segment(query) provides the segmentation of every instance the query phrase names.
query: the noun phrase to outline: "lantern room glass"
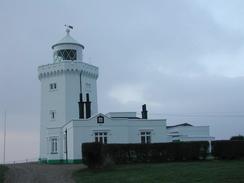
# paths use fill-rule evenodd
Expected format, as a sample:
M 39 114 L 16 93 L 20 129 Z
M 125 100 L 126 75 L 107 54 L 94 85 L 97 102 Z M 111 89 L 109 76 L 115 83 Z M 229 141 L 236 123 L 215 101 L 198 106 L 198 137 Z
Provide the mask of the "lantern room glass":
M 72 61 L 77 60 L 77 54 L 76 50 L 72 49 L 61 49 L 63 50 L 58 50 L 54 52 L 54 60 L 55 62 L 59 62 L 65 60 L 70 60 Z

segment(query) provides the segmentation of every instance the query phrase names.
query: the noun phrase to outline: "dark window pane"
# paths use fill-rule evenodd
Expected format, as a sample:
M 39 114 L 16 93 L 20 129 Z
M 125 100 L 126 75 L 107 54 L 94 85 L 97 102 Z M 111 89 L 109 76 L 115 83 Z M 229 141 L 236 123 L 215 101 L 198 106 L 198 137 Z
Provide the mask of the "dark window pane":
M 144 144 L 145 142 L 145 136 L 141 136 L 141 143 Z
M 97 118 L 97 122 L 100 123 L 104 123 L 104 118 L 101 116 L 100 116 Z
M 68 57 L 68 50 L 65 50 L 64 52 L 64 56 L 65 60 L 69 60 Z
M 59 50 L 57 52 L 57 56 L 59 57 L 63 57 L 62 52 L 63 51 Z
M 73 51 L 74 50 L 70 51 L 69 55 L 71 60 L 74 60 L 74 57 L 75 55 Z
M 107 144 L 107 137 L 104 137 L 104 144 Z
M 101 136 L 99 139 L 99 142 L 103 143 L 103 138 Z
M 149 136 L 147 136 L 147 143 L 151 143 L 151 137 Z
M 77 50 L 72 50 L 73 54 L 73 58 L 72 56 L 73 59 L 71 60 L 76 60 L 77 59 L 76 54 L 77 56 L 76 51 Z

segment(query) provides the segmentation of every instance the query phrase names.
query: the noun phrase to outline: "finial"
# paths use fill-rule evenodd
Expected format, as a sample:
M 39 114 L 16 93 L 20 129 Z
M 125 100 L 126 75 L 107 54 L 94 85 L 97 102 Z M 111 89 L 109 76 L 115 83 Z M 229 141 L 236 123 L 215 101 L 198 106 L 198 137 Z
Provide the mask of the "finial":
M 66 33 L 69 34 L 70 33 L 70 29 L 73 29 L 73 26 L 65 24 L 64 26 L 66 27 Z

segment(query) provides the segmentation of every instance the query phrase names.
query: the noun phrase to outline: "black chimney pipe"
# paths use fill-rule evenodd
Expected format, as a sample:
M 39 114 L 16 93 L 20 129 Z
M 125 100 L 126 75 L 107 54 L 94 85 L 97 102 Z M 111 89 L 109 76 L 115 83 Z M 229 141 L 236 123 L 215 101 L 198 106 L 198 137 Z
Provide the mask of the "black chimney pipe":
M 142 119 L 148 119 L 148 111 L 146 109 L 146 104 L 142 105 L 142 110 L 141 115 L 142 113 Z
M 82 93 L 80 93 L 80 101 L 78 102 L 79 106 L 79 117 L 80 119 L 84 119 L 84 104 L 83 100 Z
M 91 116 L 91 103 L 89 99 L 89 95 L 87 92 L 86 97 L 86 103 L 85 101 L 86 109 L 86 118 L 90 118 Z

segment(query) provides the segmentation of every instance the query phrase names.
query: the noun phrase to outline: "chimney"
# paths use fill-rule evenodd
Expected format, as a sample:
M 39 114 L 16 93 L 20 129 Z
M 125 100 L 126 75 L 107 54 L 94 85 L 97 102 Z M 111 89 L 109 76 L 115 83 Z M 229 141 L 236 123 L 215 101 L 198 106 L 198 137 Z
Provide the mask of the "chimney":
M 79 106 L 79 117 L 80 119 L 84 119 L 84 104 L 83 100 L 82 93 L 80 93 L 80 101 L 78 102 Z
M 142 110 L 141 115 L 142 113 L 142 119 L 148 119 L 148 111 L 146 109 L 146 104 L 142 105 Z
M 86 96 L 86 100 L 85 104 L 86 108 L 86 118 L 90 118 L 91 116 L 91 102 L 89 100 L 89 95 L 87 92 Z

